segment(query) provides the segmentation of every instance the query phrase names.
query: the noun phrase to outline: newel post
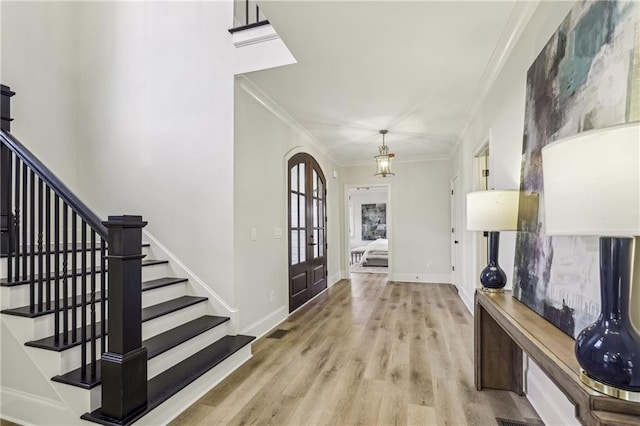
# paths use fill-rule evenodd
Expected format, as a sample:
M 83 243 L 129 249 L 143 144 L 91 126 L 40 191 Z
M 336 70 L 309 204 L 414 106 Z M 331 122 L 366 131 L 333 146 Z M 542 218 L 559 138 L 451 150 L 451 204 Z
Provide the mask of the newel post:
M 141 216 L 109 216 L 108 221 L 102 223 L 108 228 L 108 286 L 109 290 L 108 309 L 108 351 L 102 355 L 102 403 L 101 414 L 119 422 L 125 422 L 146 409 L 147 403 L 147 350 L 142 345 L 141 271 L 142 229 L 146 224 Z
M 9 254 L 9 243 L 10 239 L 9 234 L 11 230 L 13 219 L 11 208 L 11 151 L 4 144 L 0 144 L 0 241 L 0 254 L 5 255 Z M 4 85 L 0 85 L 0 114 L 1 118 L 0 123 L 0 129 L 6 131 L 10 131 L 10 123 L 12 120 L 10 112 L 10 105 L 11 97 L 16 94 L 10 90 L 10 88 Z

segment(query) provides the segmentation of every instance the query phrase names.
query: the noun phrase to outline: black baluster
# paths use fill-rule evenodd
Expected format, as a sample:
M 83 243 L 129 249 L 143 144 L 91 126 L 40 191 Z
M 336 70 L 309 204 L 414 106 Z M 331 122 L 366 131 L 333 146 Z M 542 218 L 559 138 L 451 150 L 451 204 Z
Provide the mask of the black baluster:
M 100 271 L 101 283 L 101 321 L 102 329 L 101 350 L 101 354 L 106 352 L 107 325 L 106 318 L 106 308 L 107 310 L 106 302 L 107 298 L 106 279 L 106 244 L 105 240 L 101 238 L 100 242 L 101 248 L 100 247 L 101 253 Z
M 14 226 L 14 243 L 16 250 L 15 262 L 14 281 L 19 281 L 20 273 L 21 244 L 20 237 L 20 222 L 21 218 L 20 201 L 20 179 L 22 164 L 21 160 L 16 155 L 15 180 L 15 203 Z
M 63 340 L 65 344 L 68 343 L 68 329 L 69 323 L 68 319 L 69 313 L 68 311 L 69 307 L 68 299 L 69 295 L 68 288 L 68 257 L 69 253 L 68 240 L 68 205 L 63 202 L 62 221 L 63 227 L 62 231 L 63 243 L 63 260 L 62 264 L 63 278 L 63 328 L 62 326 L 63 334 Z M 75 293 L 70 296 L 75 299 Z
M 13 206 L 12 179 L 14 178 L 13 169 L 13 163 L 15 156 L 14 154 L 7 150 L 10 157 L 6 163 L 6 169 L 2 171 L 9 178 L 2 186 L 2 191 L 5 198 L 4 200 L 6 207 L 6 223 L 7 257 L 7 280 L 11 281 L 13 272 L 14 240 L 14 229 L 15 231 L 14 223 Z M 5 165 L 3 161 L 3 168 Z
M 77 330 L 78 326 L 77 319 L 77 256 L 77 214 L 72 210 L 72 214 L 71 233 L 72 231 L 71 242 L 72 247 L 71 250 L 72 254 L 71 263 L 72 261 L 71 267 L 72 295 L 71 310 L 72 322 L 71 326 L 72 334 L 72 342 L 77 342 Z
M 260 21 L 259 16 L 259 7 L 256 3 L 256 23 Z
M 246 20 L 245 25 L 248 25 L 249 23 L 249 0 L 245 0 L 246 17 L 245 22 Z
M 45 193 L 45 218 L 46 240 L 45 244 L 48 253 L 45 259 L 46 265 L 46 273 L 45 290 L 46 294 L 45 298 L 46 302 L 47 310 L 51 310 L 51 296 L 52 274 L 51 256 L 52 252 L 51 239 L 51 190 L 47 185 Z
M 40 313 L 43 309 L 44 294 L 43 290 L 44 286 L 43 277 L 43 254 L 44 256 L 43 249 L 43 188 L 44 182 L 38 177 L 38 310 Z
M 36 307 L 35 298 L 36 283 L 35 268 L 36 234 L 35 225 L 35 195 L 36 189 L 35 178 L 35 174 L 32 170 L 30 173 L 29 198 L 29 237 L 30 242 L 29 259 L 29 271 L 31 276 L 30 283 L 30 308 L 32 313 Z
M 60 325 L 60 251 L 60 222 L 59 217 L 60 205 L 60 197 L 55 193 L 54 204 L 54 265 L 55 269 L 54 272 L 55 277 L 54 282 L 54 325 L 55 329 L 54 338 L 56 345 L 59 343 Z
M 87 301 L 87 261 L 86 257 L 87 245 L 87 237 L 86 233 L 87 229 L 86 223 L 82 219 L 81 228 L 81 268 L 80 272 L 81 276 L 81 332 L 80 340 L 81 338 L 81 377 L 85 379 L 87 371 L 86 365 L 87 361 L 86 353 L 87 327 L 86 323 L 87 315 L 86 309 Z
M 27 166 L 23 164 L 22 171 L 22 221 L 21 227 L 22 231 L 22 279 L 27 281 L 28 273 L 28 266 L 27 261 L 29 246 L 28 248 L 27 227 L 27 210 L 28 172 Z M 30 284 L 30 301 L 33 300 L 33 286 Z M 33 308 L 33 303 L 30 302 L 30 307 Z
M 92 228 L 91 233 L 91 376 L 93 379 L 96 375 L 96 314 L 95 310 L 96 294 L 96 233 Z M 102 297 L 104 297 L 103 293 Z

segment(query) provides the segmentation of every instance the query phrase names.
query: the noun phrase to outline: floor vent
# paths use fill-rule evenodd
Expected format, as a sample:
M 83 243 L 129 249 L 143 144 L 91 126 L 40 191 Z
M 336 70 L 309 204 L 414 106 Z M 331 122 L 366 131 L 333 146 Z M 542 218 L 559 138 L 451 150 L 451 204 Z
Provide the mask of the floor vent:
M 277 329 L 266 338 L 269 338 L 280 339 L 286 335 L 290 330 L 281 329 Z
M 500 418 L 496 417 L 496 420 L 499 426 L 544 426 L 544 423 L 538 420 L 534 420 L 532 419 L 528 421 L 524 421 L 508 419 Z

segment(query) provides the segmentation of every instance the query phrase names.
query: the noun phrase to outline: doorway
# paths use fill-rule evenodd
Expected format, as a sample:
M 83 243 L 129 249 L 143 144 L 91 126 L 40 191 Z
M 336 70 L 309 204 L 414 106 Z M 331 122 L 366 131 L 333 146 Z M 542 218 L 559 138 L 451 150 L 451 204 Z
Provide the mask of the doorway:
M 289 313 L 293 311 L 327 288 L 327 252 L 326 229 L 326 179 L 319 165 L 313 157 L 305 153 L 300 153 L 293 156 L 288 162 L 288 186 L 289 198 L 288 218 L 289 240 Z
M 390 264 L 390 203 L 390 185 L 362 185 L 345 188 L 346 202 L 347 225 L 346 252 L 347 256 L 346 263 L 349 273 L 367 273 L 388 274 Z

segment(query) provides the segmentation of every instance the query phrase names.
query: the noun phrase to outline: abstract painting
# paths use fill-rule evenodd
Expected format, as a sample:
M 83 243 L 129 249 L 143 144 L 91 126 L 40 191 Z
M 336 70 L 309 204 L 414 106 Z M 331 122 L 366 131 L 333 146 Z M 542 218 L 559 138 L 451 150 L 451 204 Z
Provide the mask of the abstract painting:
M 600 311 L 598 239 L 594 237 L 549 237 L 545 235 L 541 157 L 541 147 L 555 140 L 593 129 L 640 120 L 640 2 L 606 1 L 584 1 L 576 4 L 529 69 L 527 74 L 525 120 L 520 188 L 522 192 L 521 201 L 536 193 L 540 203 L 522 202 L 519 209 L 514 274 L 514 296 L 528 306 L 574 338 L 584 328 L 596 319 Z
M 386 238 L 386 203 L 380 203 L 378 204 L 362 204 L 362 240 L 375 240 L 381 238 Z

